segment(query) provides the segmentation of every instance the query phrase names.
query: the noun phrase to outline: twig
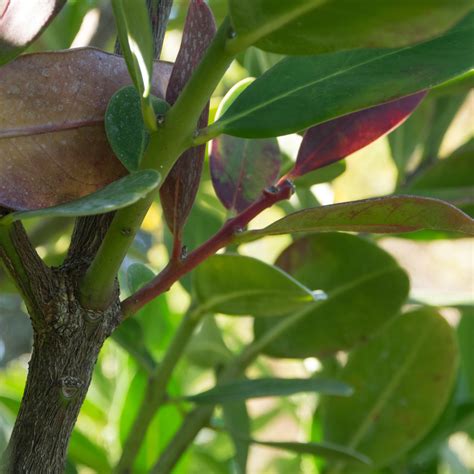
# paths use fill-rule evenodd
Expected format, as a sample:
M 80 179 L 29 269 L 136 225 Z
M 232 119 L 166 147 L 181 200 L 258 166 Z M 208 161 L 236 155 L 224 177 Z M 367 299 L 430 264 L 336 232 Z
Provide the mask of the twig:
M 283 180 L 276 186 L 264 191 L 259 199 L 240 214 L 233 218 L 228 220 L 220 230 L 206 242 L 181 260 L 171 260 L 167 267 L 155 278 L 148 284 L 131 296 L 123 301 L 122 306 L 123 317 L 125 318 L 135 313 L 146 304 L 167 290 L 181 277 L 192 270 L 199 264 L 222 248 L 230 244 L 235 236 L 242 232 L 249 222 L 264 210 L 270 207 L 277 202 L 289 198 L 294 191 L 293 184 L 287 180 Z

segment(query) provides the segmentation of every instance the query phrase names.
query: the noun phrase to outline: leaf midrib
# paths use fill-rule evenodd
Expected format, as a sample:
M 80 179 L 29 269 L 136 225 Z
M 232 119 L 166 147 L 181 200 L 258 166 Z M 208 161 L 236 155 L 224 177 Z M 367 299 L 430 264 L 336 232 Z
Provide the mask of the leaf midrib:
M 216 126 L 221 130 L 225 131 L 227 125 L 237 121 L 242 118 L 254 112 L 269 106 L 273 103 L 287 98 L 302 90 L 313 87 L 317 84 L 334 78 L 347 73 L 356 69 L 381 60 L 390 56 L 434 42 L 440 39 L 440 37 L 428 41 L 390 50 L 386 53 L 341 70 L 308 83 L 275 96 L 268 100 L 231 117 L 231 119 L 216 121 Z M 472 27 L 468 27 L 461 29 L 457 29 L 441 37 L 448 38 L 456 35 L 465 30 L 472 29 Z M 414 93 L 424 88 L 422 87 L 419 89 L 412 91 Z M 233 107 L 231 105 L 226 113 L 229 113 L 229 110 Z M 387 51 L 385 48 L 383 51 Z M 406 93 L 410 94 L 411 92 Z
M 346 444 L 350 449 L 356 449 L 360 442 L 366 434 L 375 418 L 377 413 L 381 412 L 384 406 L 387 404 L 394 392 L 398 387 L 401 380 L 408 370 L 414 361 L 421 347 L 431 332 L 431 328 L 430 328 L 424 332 L 415 345 L 411 346 L 411 350 L 397 372 L 389 381 L 385 388 L 380 393 L 372 408 L 368 411 L 365 418 Z M 346 463 L 342 462 L 338 462 L 328 474 L 338 474 Z

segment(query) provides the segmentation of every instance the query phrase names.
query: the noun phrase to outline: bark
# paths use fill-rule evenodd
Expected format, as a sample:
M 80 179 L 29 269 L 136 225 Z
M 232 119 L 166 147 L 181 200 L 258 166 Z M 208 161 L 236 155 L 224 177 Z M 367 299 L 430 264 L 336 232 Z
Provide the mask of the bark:
M 64 469 L 69 439 L 88 389 L 98 354 L 103 343 L 118 323 L 120 314 L 118 291 L 112 305 L 105 312 L 94 312 L 81 307 L 76 297 L 78 281 L 84 270 L 84 262 L 71 259 L 63 267 L 51 270 L 45 267 L 28 241 L 21 227 L 17 225 L 14 231 L 14 240 L 29 278 L 19 285 L 27 301 L 34 330 L 34 342 L 26 386 L 20 409 L 7 450 L 2 459 L 0 472 L 5 473 L 61 473 Z M 15 278 L 15 270 L 8 265 L 8 257 L 1 254 L 11 273 Z

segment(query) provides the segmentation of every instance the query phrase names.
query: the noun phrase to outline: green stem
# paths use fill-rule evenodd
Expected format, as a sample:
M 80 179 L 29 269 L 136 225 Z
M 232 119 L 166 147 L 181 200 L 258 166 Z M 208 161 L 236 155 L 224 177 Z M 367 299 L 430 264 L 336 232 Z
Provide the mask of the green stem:
M 195 330 L 196 326 L 201 320 L 205 313 L 205 308 L 199 307 L 193 310 L 188 311 L 180 325 L 166 353 L 164 358 L 154 374 L 149 379 L 146 391 L 138 412 L 124 445 L 123 452 L 115 471 L 117 473 L 127 473 L 132 471 L 134 461 L 138 454 L 148 429 L 156 413 L 166 400 L 166 389 L 173 372 Z
M 208 405 L 206 406 L 198 407 L 188 414 L 182 425 L 158 460 L 151 472 L 157 474 L 169 473 L 192 442 L 201 429 L 207 425 L 216 405 Z M 218 381 L 220 383 L 231 380 L 241 375 L 245 370 L 249 366 L 268 344 L 285 333 L 290 328 L 297 323 L 313 310 L 319 302 L 316 302 L 307 306 L 297 313 L 290 317 L 284 319 L 263 336 L 246 347 L 223 371 L 220 375 Z
M 177 159 L 192 143 L 197 122 L 206 104 L 218 83 L 233 60 L 233 56 L 226 51 L 229 28 L 229 20 L 225 19 L 197 69 L 173 106 L 168 112 L 162 128 L 151 135 L 150 143 L 142 160 L 141 168 L 151 168 L 160 172 L 163 182 Z M 105 237 L 81 284 L 80 290 L 82 306 L 93 309 L 105 309 L 110 302 L 114 293 L 115 279 L 121 264 L 150 206 L 158 192 L 158 187 L 149 196 L 130 207 L 117 212 Z

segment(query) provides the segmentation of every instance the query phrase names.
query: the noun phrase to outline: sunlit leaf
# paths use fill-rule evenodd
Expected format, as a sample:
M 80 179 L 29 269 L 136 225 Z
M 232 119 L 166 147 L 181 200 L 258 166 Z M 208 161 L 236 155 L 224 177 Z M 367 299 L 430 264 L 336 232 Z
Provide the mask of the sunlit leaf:
M 313 301 L 313 297 L 310 291 L 291 277 L 279 269 L 254 258 L 238 255 L 224 254 L 226 255 L 216 255 L 208 259 L 195 270 L 194 287 L 201 306 L 210 312 L 218 312 L 233 315 L 276 316 L 290 312 Z
M 284 251 L 275 263 L 311 289 L 318 300 L 302 317 L 296 312 L 285 317 L 268 319 L 262 318 L 256 319 L 254 323 L 254 331 L 256 339 L 260 339 L 279 324 L 290 324 L 284 332 L 265 346 L 263 352 L 270 356 L 290 358 L 323 357 L 333 354 L 340 350 L 347 350 L 370 339 L 386 324 L 397 315 L 408 294 L 409 283 L 407 276 L 390 255 L 369 241 L 347 234 L 323 233 L 298 239 Z
M 178 99 L 179 95 L 192 75 L 212 40 L 216 31 L 215 21 L 211 9 L 201 0 L 191 0 L 183 32 L 181 47 L 175 62 L 166 94 L 167 101 L 172 104 Z M 179 236 L 195 200 L 200 181 L 205 151 L 205 144 L 188 150 L 177 160 L 160 190 L 160 194 L 164 215 L 167 223 L 173 233 Z M 204 127 L 208 123 L 209 103 L 201 115 L 197 127 Z
M 19 54 L 31 43 L 35 40 L 48 25 L 51 20 L 56 16 L 66 2 L 66 0 L 43 0 L 40 2 L 34 0 L 26 1 L 4 0 L 0 5 L 0 65 L 4 64 L 12 59 Z
M 355 392 L 353 397 L 346 399 L 329 398 L 324 402 L 324 413 L 325 440 L 345 445 L 363 453 L 372 459 L 375 467 L 383 467 L 396 459 L 414 445 L 432 427 L 444 408 L 450 395 L 456 375 L 458 352 L 453 330 L 445 320 L 432 309 L 426 308 L 403 315 L 392 322 L 377 338 L 353 352 L 340 374 L 341 379 L 354 386 Z M 373 472 L 373 469 L 354 469 L 353 465 L 337 465 L 327 472 L 349 473 Z
M 114 156 L 107 142 L 103 122 L 108 101 L 117 90 L 131 82 L 122 58 L 93 49 L 79 49 L 61 52 L 25 55 L 0 69 L 0 205 L 14 210 L 27 210 L 55 206 L 95 192 L 124 175 L 127 171 Z M 155 63 L 153 94 L 163 97 L 171 66 L 166 63 Z
M 29 211 L 17 212 L 12 213 L 0 219 L 0 225 L 13 222 L 14 221 L 36 217 L 49 217 L 56 216 L 69 217 L 84 216 L 107 213 L 130 205 L 143 198 L 159 184 L 160 176 L 155 170 L 143 170 L 126 176 L 112 183 L 100 190 L 87 196 L 81 198 L 64 204 L 52 207 Z
M 287 216 L 262 229 L 245 232 L 238 237 L 239 242 L 251 241 L 269 235 L 277 235 L 289 233 L 310 232 L 345 231 L 381 233 L 395 233 L 410 232 L 426 229 L 441 230 L 474 234 L 474 221 L 460 210 L 448 203 L 435 199 L 413 196 L 389 196 L 384 197 L 331 205 L 303 210 Z
M 230 0 L 230 12 L 233 25 L 236 31 L 235 48 L 254 44 L 265 50 L 285 54 L 312 54 L 340 49 L 348 49 L 364 47 L 385 47 L 402 46 L 419 41 L 438 34 L 452 25 L 474 7 L 468 0 L 433 0 L 418 2 L 407 0 L 400 0 L 395 3 L 375 0 L 294 0 L 285 2 L 280 0 Z
M 106 451 L 100 446 L 99 446 L 84 434 L 75 429 L 71 436 L 68 450 L 68 454 L 71 460 L 78 464 L 89 467 L 97 472 L 100 472 L 106 474 L 112 472 L 111 466 L 108 460 Z
M 407 47 L 395 49 L 364 49 L 313 56 L 291 57 L 284 59 L 250 85 L 235 101 L 218 121 L 210 127 L 214 132 L 249 138 L 260 138 L 296 132 L 331 119 L 415 93 L 434 86 L 469 70 L 474 66 L 474 60 L 470 48 L 466 48 L 472 37 L 474 29 L 474 14 L 468 17 L 462 24 L 433 40 Z
M 269 378 L 263 379 L 242 380 L 222 383 L 207 391 L 194 395 L 185 397 L 186 400 L 201 404 L 213 404 L 264 397 L 278 397 L 292 395 L 296 393 L 307 392 L 311 392 L 322 393 L 328 395 L 349 396 L 353 393 L 349 385 L 333 380 L 316 378 L 304 379 L 290 379 Z
M 154 51 L 153 39 L 150 20 L 147 7 L 145 0 L 112 0 L 112 6 L 116 23 L 118 36 L 123 55 L 125 59 L 130 75 L 140 95 L 141 101 L 142 111 L 145 123 L 149 129 L 155 130 L 157 127 L 150 96 L 151 91 Z
M 421 91 L 420 93 L 347 115 L 313 127 L 306 131 L 297 156 L 296 165 L 289 175 L 290 179 L 297 177 L 342 159 L 369 144 L 391 130 L 405 120 L 413 111 L 424 97 L 426 93 Z

